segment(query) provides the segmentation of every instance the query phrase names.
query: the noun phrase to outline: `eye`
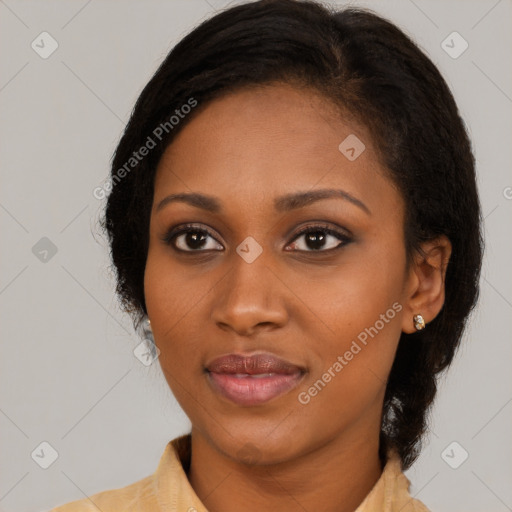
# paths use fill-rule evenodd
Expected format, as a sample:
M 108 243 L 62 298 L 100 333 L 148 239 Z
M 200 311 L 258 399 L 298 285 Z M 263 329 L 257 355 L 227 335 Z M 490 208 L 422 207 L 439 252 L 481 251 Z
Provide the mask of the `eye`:
M 206 230 L 189 224 L 178 228 L 172 228 L 163 238 L 163 240 L 166 244 L 171 245 L 178 250 L 184 252 L 202 252 L 208 250 L 220 250 L 215 248 L 219 246 L 221 251 L 223 248 L 218 242 L 208 244 L 208 239 L 217 240 Z
M 298 232 L 289 247 L 302 252 L 325 252 L 338 249 L 351 242 L 351 237 L 347 234 L 325 225 L 306 226 Z M 162 239 L 167 245 L 171 245 L 177 250 L 183 252 L 205 252 L 211 250 L 222 251 L 223 247 L 208 230 L 190 224 L 176 228 L 172 228 Z M 304 236 L 304 243 L 299 243 L 295 241 Z M 211 242 L 207 241 L 210 237 Z
M 322 225 L 316 225 L 314 226 L 309 226 L 299 231 L 293 242 L 290 246 L 300 251 L 311 252 L 326 252 L 338 249 L 352 241 L 349 235 L 333 229 L 328 226 Z M 302 237 L 304 237 L 303 243 L 298 243 L 294 241 Z M 330 243 L 327 241 L 331 239 Z M 336 245 L 336 239 L 338 242 Z

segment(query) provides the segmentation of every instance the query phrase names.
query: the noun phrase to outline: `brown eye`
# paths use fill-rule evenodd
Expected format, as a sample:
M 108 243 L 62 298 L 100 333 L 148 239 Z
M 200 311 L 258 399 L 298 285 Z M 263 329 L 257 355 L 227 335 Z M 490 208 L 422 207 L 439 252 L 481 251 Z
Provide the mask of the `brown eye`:
M 332 229 L 328 226 L 308 226 L 308 227 L 300 231 L 294 239 L 294 241 L 302 238 L 305 240 L 301 243 L 294 242 L 292 245 L 294 249 L 307 252 L 324 252 L 340 248 L 351 241 L 350 237 L 343 233 Z
M 319 225 L 315 226 L 309 226 L 301 230 L 295 237 L 293 243 L 289 245 L 293 250 L 297 250 L 303 252 L 326 252 L 338 249 L 352 241 L 350 236 L 342 232 L 335 230 L 328 226 Z M 191 252 L 222 251 L 223 247 L 209 231 L 193 225 L 187 225 L 171 229 L 162 239 L 167 245 L 171 245 L 177 251 L 193 253 Z M 303 238 L 301 244 L 295 241 Z
M 192 226 L 189 225 L 178 229 L 173 229 L 163 237 L 163 240 L 166 244 L 171 245 L 177 250 L 184 252 L 201 252 L 209 250 L 222 250 L 223 248 L 207 230 Z

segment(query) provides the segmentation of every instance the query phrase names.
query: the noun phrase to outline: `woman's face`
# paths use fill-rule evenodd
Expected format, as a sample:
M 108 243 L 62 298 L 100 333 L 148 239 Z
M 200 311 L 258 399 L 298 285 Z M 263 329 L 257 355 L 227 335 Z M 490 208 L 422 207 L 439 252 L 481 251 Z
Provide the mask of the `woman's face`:
M 312 92 L 281 84 L 239 91 L 207 105 L 178 135 L 162 157 L 157 170 L 150 226 L 150 242 L 145 274 L 146 304 L 166 380 L 196 431 L 223 454 L 242 461 L 249 445 L 258 462 L 267 463 L 291 460 L 341 436 L 352 443 L 365 443 L 369 436 L 378 436 L 385 387 L 404 322 L 402 305 L 409 295 L 411 276 L 406 270 L 403 199 L 382 170 L 367 131 L 336 117 L 332 106 Z M 212 367 L 215 359 L 232 354 L 242 356 L 263 355 L 259 362 L 245 363 L 239 357 Z M 289 363 L 279 369 L 272 366 L 272 355 Z M 189 234 L 169 232 L 190 223 Z M 182 199 L 171 201 L 171 194 L 183 194 Z M 195 200 L 186 201 L 187 194 L 194 194 Z M 330 189 L 322 198 L 315 194 Z

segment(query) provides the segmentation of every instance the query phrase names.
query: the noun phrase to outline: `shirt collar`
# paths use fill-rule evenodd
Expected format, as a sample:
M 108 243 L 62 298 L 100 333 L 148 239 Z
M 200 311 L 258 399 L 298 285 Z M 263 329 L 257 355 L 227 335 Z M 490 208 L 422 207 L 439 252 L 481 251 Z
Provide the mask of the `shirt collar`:
M 187 434 L 176 438 L 168 443 L 162 456 L 154 476 L 155 495 L 162 511 L 174 510 L 181 512 L 208 512 L 188 481 L 187 473 L 190 465 L 191 443 L 191 435 Z M 420 502 L 409 495 L 409 481 L 402 471 L 400 458 L 395 451 L 389 450 L 387 461 L 379 479 L 355 512 L 428 512 L 427 508 Z

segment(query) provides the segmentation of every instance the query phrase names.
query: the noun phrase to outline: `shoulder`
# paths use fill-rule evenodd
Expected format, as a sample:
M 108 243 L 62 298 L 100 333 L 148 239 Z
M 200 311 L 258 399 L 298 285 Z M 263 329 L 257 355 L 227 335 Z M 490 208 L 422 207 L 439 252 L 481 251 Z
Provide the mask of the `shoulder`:
M 174 504 L 177 499 L 177 494 L 187 488 L 188 481 L 182 465 L 187 462 L 190 454 L 190 435 L 185 435 L 168 442 L 160 459 L 157 469 L 154 473 L 126 486 L 100 492 L 53 508 L 48 512 L 117 512 L 121 510 L 125 512 L 136 512 L 154 510 L 160 510 L 159 504 L 165 503 Z
M 393 512 L 397 511 L 404 512 L 431 512 L 425 504 L 410 494 L 410 482 L 401 469 L 398 457 L 391 461 L 388 475 L 386 479 L 385 500 L 389 505 L 389 509 Z
M 372 512 L 377 510 L 381 512 L 431 512 L 422 502 L 412 496 L 409 491 L 410 487 L 410 482 L 402 471 L 399 455 L 391 449 L 388 453 L 387 461 L 380 478 L 362 503 L 356 510 L 356 512 Z
M 100 492 L 85 498 L 70 502 L 53 508 L 48 512 L 98 512 L 99 509 L 103 512 L 134 511 L 141 510 L 145 507 L 152 505 L 156 497 L 154 491 L 154 481 L 153 476 L 149 476 L 136 482 L 121 488 L 112 489 Z

